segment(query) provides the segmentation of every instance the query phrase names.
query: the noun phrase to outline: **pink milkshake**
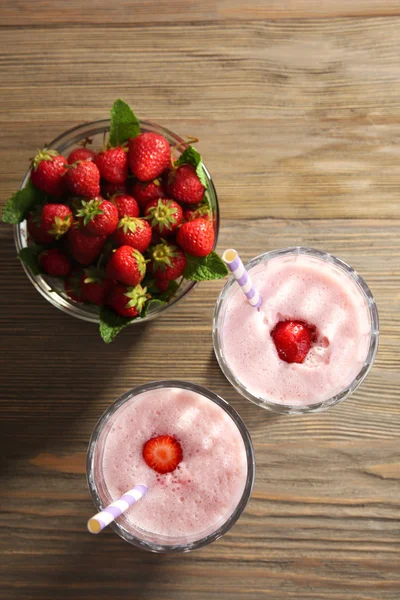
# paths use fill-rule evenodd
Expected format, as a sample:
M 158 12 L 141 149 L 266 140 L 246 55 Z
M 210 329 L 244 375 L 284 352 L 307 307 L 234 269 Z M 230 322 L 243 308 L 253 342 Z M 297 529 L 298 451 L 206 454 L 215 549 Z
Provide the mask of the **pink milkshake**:
M 250 495 L 254 476 L 253 452 L 249 434 L 237 413 L 224 401 L 204 388 L 187 383 L 172 381 L 149 384 L 133 390 L 121 398 L 102 417 L 93 435 L 88 454 L 88 482 L 96 507 L 101 508 L 118 498 L 137 483 L 148 485 L 148 494 L 128 510 L 113 527 L 116 532 L 129 542 L 154 551 L 187 551 L 215 540 L 229 529 L 240 515 Z M 162 473 L 149 466 L 144 449 L 149 440 L 160 439 L 173 439 L 180 448 L 179 462 L 172 472 Z
M 356 389 L 372 365 L 377 348 L 378 328 L 377 309 L 371 293 L 363 280 L 347 264 L 325 253 L 301 247 L 267 253 L 246 265 L 251 279 L 263 300 L 259 311 L 250 305 L 239 287 L 232 279 L 227 283 L 218 300 L 214 320 L 214 348 L 222 370 L 234 386 L 245 396 L 263 407 L 280 412 L 308 412 L 325 408 L 338 402 Z M 310 342 L 297 362 L 285 361 L 276 332 L 291 321 L 307 329 Z

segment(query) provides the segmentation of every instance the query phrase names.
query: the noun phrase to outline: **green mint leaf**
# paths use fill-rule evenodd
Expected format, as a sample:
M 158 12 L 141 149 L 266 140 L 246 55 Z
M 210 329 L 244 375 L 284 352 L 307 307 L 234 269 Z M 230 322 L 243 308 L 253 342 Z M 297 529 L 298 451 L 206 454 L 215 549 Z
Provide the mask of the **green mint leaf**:
M 186 255 L 187 261 L 184 277 L 189 280 L 198 281 L 214 280 L 223 278 L 228 274 L 228 270 L 225 264 L 216 252 L 212 251 L 208 256 L 200 258 Z
M 21 223 L 26 217 L 29 211 L 36 205 L 45 201 L 46 195 L 35 187 L 30 179 L 26 186 L 12 195 L 8 200 L 3 208 L 2 215 L 2 220 L 4 223 L 15 224 Z
M 182 164 L 192 164 L 196 169 L 196 173 L 204 187 L 207 188 L 207 181 L 204 169 L 203 168 L 201 156 L 193 146 L 188 146 L 175 163 L 175 166 L 178 166 Z
M 105 343 L 111 343 L 122 329 L 123 329 L 133 321 L 137 319 L 138 317 L 131 318 L 123 317 L 114 312 L 112 309 L 105 306 L 100 308 L 100 321 L 99 328 L 100 334 L 102 338 Z
M 19 259 L 29 268 L 34 275 L 37 275 L 43 272 L 40 266 L 39 261 L 39 255 L 43 249 L 41 246 L 36 245 L 32 245 L 21 249 L 18 255 Z
M 147 316 L 150 309 L 156 309 L 169 303 L 160 299 L 150 298 L 146 303 L 141 313 L 140 312 L 140 317 L 143 318 Z
M 127 141 L 128 139 L 136 137 L 140 132 L 140 126 L 138 120 L 129 106 L 123 100 L 119 99 L 114 102 L 111 111 L 111 119 L 109 139 L 110 146 L 117 146 Z

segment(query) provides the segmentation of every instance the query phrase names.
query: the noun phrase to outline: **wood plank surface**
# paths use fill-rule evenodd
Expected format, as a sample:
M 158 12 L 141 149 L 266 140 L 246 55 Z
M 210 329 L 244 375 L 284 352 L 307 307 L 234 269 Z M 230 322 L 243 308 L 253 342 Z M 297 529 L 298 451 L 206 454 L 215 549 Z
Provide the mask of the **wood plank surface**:
M 0 118 L 3 142 L 0 149 L 0 196 L 2 204 L 17 186 L 35 149 L 77 123 L 105 117 L 114 98 L 125 97 L 141 118 L 149 118 L 181 134 L 195 134 L 218 191 L 223 216 L 218 249 L 234 244 L 246 259 L 265 250 L 299 244 L 324 249 L 345 259 L 363 275 L 376 297 L 381 319 L 381 342 L 375 366 L 361 388 L 348 401 L 322 414 L 291 418 L 269 414 L 240 397 L 223 377 L 212 352 L 211 333 L 213 306 L 223 282 L 202 283 L 174 312 L 125 332 L 109 347 L 100 342 L 95 326 L 70 318 L 50 305 L 30 285 L 14 254 L 12 229 L 1 225 L 0 390 L 0 596 L 1 600 L 129 598 L 135 600 L 398 600 L 400 596 L 400 358 L 399 196 L 400 192 L 400 2 L 370 0 L 317 2 L 313 0 L 192 2 L 96 2 L 96 9 L 80 2 L 6 1 L 0 6 Z M 253 495 L 243 516 L 226 536 L 214 544 L 184 556 L 158 556 L 133 549 L 108 530 L 96 538 L 87 533 L 84 525 L 93 508 L 85 483 L 85 452 L 90 434 L 101 413 L 119 394 L 139 383 L 169 377 L 195 381 L 221 394 L 240 412 L 251 433 L 256 450 L 257 476 Z

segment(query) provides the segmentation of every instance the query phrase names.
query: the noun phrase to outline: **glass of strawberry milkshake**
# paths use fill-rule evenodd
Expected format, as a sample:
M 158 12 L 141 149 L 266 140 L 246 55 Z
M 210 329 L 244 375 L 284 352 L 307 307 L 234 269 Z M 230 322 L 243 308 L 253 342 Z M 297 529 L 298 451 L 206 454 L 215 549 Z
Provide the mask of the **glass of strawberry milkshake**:
M 350 266 L 330 254 L 309 248 L 296 247 L 268 252 L 257 257 L 246 264 L 246 270 L 261 301 L 254 308 L 232 276 L 222 290 L 216 304 L 213 323 L 213 343 L 216 356 L 222 370 L 229 381 L 243 396 L 262 407 L 275 412 L 297 414 L 314 412 L 326 409 L 345 399 L 357 389 L 371 368 L 377 351 L 379 331 L 378 312 L 373 296 L 366 283 Z
M 87 453 L 87 477 L 90 493 L 97 509 L 101 510 L 138 483 L 147 486 L 148 493 L 109 526 L 124 540 L 141 548 L 160 553 L 189 551 L 213 542 L 227 532 L 240 516 L 250 498 L 255 474 L 254 453 L 250 436 L 241 418 L 227 402 L 207 389 L 191 383 L 176 381 L 159 381 L 136 387 L 122 396 L 103 414 L 92 435 Z

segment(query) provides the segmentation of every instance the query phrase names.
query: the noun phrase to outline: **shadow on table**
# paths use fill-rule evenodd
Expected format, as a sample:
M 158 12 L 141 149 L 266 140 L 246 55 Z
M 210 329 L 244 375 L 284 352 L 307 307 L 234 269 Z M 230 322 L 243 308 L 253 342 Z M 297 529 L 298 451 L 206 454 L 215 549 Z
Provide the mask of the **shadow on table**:
M 11 229 L 3 226 L 0 231 L 0 268 L 2 275 L 2 292 L 0 296 L 0 343 L 1 361 L 0 365 L 1 385 L 0 414 L 0 455 L 2 459 L 2 470 L 7 469 L 8 458 L 20 458 L 28 456 L 55 440 L 60 440 L 88 408 L 93 400 L 101 398 L 103 391 L 110 390 L 110 384 L 116 381 L 127 361 L 132 361 L 133 346 L 138 345 L 146 327 L 146 323 L 132 327 L 128 334 L 122 335 L 111 344 L 107 345 L 101 340 L 96 326 L 71 317 L 58 310 L 43 299 L 27 279 L 16 256 Z M 132 375 L 135 367 L 132 362 Z

